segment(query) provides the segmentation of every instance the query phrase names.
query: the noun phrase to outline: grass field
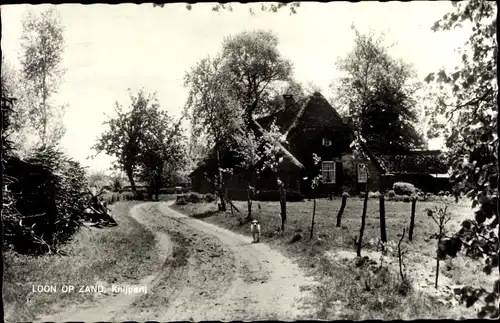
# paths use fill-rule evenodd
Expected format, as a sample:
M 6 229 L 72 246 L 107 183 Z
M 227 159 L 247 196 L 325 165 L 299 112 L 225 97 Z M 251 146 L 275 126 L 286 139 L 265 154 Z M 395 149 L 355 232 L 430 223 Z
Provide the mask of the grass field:
M 157 257 L 154 246 L 156 241 L 150 232 L 145 230 L 134 220 L 127 215 L 131 206 L 137 202 L 120 202 L 112 207 L 112 215 L 119 224 L 114 228 L 98 229 L 82 227 L 73 240 L 61 250 L 66 252 L 68 256 L 46 256 L 34 257 L 21 255 L 13 253 L 5 253 L 5 269 L 4 274 L 3 297 L 5 312 L 5 322 L 30 321 L 43 314 L 51 314 L 85 301 L 93 302 L 99 293 L 61 293 L 59 288 L 57 293 L 32 293 L 32 285 L 55 285 L 70 284 L 75 286 L 82 285 L 91 285 L 101 282 L 125 282 L 136 283 L 138 278 L 149 274 L 152 269 Z
M 336 217 L 341 203 L 340 199 L 318 199 L 317 204 L 313 239 L 309 238 L 313 206 L 313 201 L 287 203 L 287 222 L 284 234 L 280 232 L 281 220 L 278 202 L 253 202 L 253 217 L 259 219 L 262 227 L 262 241 L 281 250 L 293 258 L 309 273 L 315 276 L 321 283 L 315 292 L 320 309 L 320 319 L 395 319 L 475 317 L 474 310 L 456 304 L 450 294 L 450 285 L 487 283 L 489 287 L 491 278 L 481 273 L 479 264 L 461 256 L 441 263 L 438 292 L 434 290 L 436 240 L 429 237 L 438 230 L 435 223 L 424 214 L 424 209 L 442 205 L 442 202 L 417 202 L 413 242 L 408 242 L 407 233 L 402 243 L 402 249 L 407 251 L 403 263 L 412 287 L 405 298 L 398 292 L 402 289 L 397 258 L 395 253 L 385 257 L 384 268 L 380 268 L 380 255 L 375 246 L 367 246 L 362 251 L 362 256 L 368 256 L 374 263 L 356 267 L 354 237 L 359 235 L 363 202 L 359 197 L 348 198 L 340 229 L 336 227 Z M 234 202 L 243 214 L 227 212 L 217 213 L 215 204 L 199 203 L 173 207 L 184 213 L 227 228 L 240 233 L 249 235 L 249 225 L 243 220 L 246 215 L 246 202 Z M 403 228 L 408 232 L 411 210 L 411 203 L 385 201 L 387 238 L 397 243 L 402 234 Z M 369 199 L 363 242 L 380 236 L 378 199 Z M 459 227 L 465 217 L 472 215 L 472 209 L 451 203 L 448 209 L 452 218 L 447 227 L 451 231 Z M 301 240 L 291 243 L 292 237 L 299 235 Z

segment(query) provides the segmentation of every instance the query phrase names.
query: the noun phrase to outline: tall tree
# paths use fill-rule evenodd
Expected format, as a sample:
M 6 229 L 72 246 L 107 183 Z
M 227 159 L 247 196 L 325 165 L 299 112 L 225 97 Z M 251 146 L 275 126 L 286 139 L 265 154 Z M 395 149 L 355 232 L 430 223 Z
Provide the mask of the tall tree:
M 137 193 L 134 177 L 137 173 L 139 166 L 142 140 L 146 130 L 152 124 L 154 118 L 150 116 L 150 111 L 156 109 L 156 107 L 151 107 L 153 97 L 147 95 L 141 90 L 135 96 L 129 91 L 131 102 L 130 110 L 126 111 L 116 102 L 115 109 L 116 117 L 108 117 L 108 119 L 104 124 L 108 125 L 108 129 L 99 137 L 93 148 L 98 154 L 104 152 L 109 155 L 116 158 L 116 163 L 115 167 L 124 171 L 132 187 L 132 192 Z
M 438 97 L 435 109 L 429 111 L 431 120 L 435 120 L 429 136 L 444 135 L 449 151 L 449 158 L 453 168 L 452 179 L 458 192 L 464 193 L 473 200 L 472 207 L 479 205 L 479 210 L 475 212 L 474 219 L 464 221 L 459 232 L 444 244 L 445 254 L 453 256 L 463 247 L 467 255 L 485 260 L 483 271 L 489 275 L 496 270 L 500 277 L 500 230 L 498 210 L 498 188 L 499 184 L 498 161 L 499 148 L 498 143 L 498 105 L 497 62 L 498 48 L 496 29 L 498 11 L 495 2 L 480 0 L 472 0 L 467 2 L 453 3 L 454 10 L 444 15 L 433 27 L 433 31 L 448 30 L 462 27 L 471 29 L 470 37 L 461 50 L 462 64 L 452 71 L 444 70 L 429 74 L 426 80 L 450 89 L 451 95 Z M 466 306 L 471 306 L 479 300 L 483 302 L 482 310 L 478 313 L 480 317 L 498 318 L 500 314 L 500 279 L 497 279 L 491 289 L 486 286 L 467 286 L 459 291 Z
M 166 112 L 159 109 L 159 104 L 153 103 L 148 112 L 148 119 L 147 128 L 143 129 L 141 144 L 141 149 L 139 162 L 140 168 L 140 177 L 147 182 L 150 188 L 150 192 L 155 195 L 157 201 L 159 197 L 160 190 L 167 182 L 171 182 L 177 171 L 182 168 L 182 163 L 185 159 L 185 154 L 186 148 L 182 131 L 181 124 L 182 119 L 176 122 Z
M 231 84 L 230 92 L 231 96 L 235 99 L 243 113 L 244 120 L 247 128 L 251 125 L 248 123 L 252 120 L 255 114 L 260 114 L 268 112 L 263 110 L 267 106 L 262 103 L 266 94 L 276 82 L 290 81 L 292 74 L 292 63 L 288 60 L 282 57 L 278 49 L 278 38 L 271 31 L 257 30 L 252 31 L 245 31 L 238 34 L 227 37 L 223 43 L 221 55 L 228 70 Z
M 10 125 L 8 131 L 12 149 L 12 153 L 23 159 L 29 157 L 33 154 L 38 143 L 36 136 L 32 135 L 37 132 L 33 127 L 30 121 L 30 113 L 28 105 L 29 97 L 22 84 L 22 79 L 18 70 L 4 57 L 2 52 L 1 74 L 2 94 L 7 97 L 15 98 L 14 110 L 11 114 L 9 118 Z
M 221 202 L 221 208 L 225 210 L 225 201 L 224 182 L 226 170 L 221 163 L 221 153 L 232 144 L 231 136 L 238 130 L 241 123 L 241 114 L 236 102 L 230 95 L 230 77 L 227 76 L 229 72 L 226 67 L 222 58 L 218 56 L 214 58 L 204 58 L 193 67 L 185 76 L 185 86 L 189 88 L 189 95 L 186 104 L 186 114 L 190 117 L 191 123 L 191 146 L 194 148 L 200 141 L 195 139 L 202 137 L 206 143 L 206 147 L 210 150 L 215 148 L 217 163 L 216 167 L 217 171 L 214 179 L 217 193 Z
M 291 79 L 292 71 L 292 64 L 281 56 L 277 48 L 278 40 L 276 36 L 268 31 L 256 30 L 237 34 L 224 39 L 221 52 L 215 59 L 205 59 L 192 69 L 186 79 L 186 86 L 191 88 L 190 95 L 187 104 L 191 112 L 193 135 L 198 137 L 197 128 L 206 132 L 207 138 L 216 147 L 217 162 L 218 166 L 217 185 L 222 202 L 224 193 L 222 189 L 225 175 L 230 174 L 234 167 L 224 168 L 221 163 L 220 156 L 222 152 L 232 151 L 242 160 L 239 166 L 252 169 L 252 173 L 258 170 L 253 167 L 258 159 L 256 138 L 262 136 L 262 130 L 255 122 L 255 116 L 275 111 L 280 108 L 277 93 L 283 90 L 303 94 L 302 87 Z M 249 182 L 249 191 L 253 188 Z M 249 211 L 252 205 L 249 199 Z
M 22 30 L 21 43 L 22 53 L 20 59 L 22 68 L 21 72 L 23 85 L 28 95 L 29 116 L 33 125 L 37 131 L 42 147 L 57 143 L 64 134 L 64 127 L 61 121 L 64 111 L 64 106 L 56 106 L 51 100 L 52 96 L 56 93 L 64 72 L 61 65 L 64 42 L 62 24 L 55 8 L 51 7 L 39 15 L 29 12 L 22 23 Z
M 422 135 L 417 132 L 413 124 L 418 120 L 412 93 L 416 90 L 416 85 L 412 83 L 415 73 L 411 66 L 400 60 L 393 59 L 388 53 L 387 47 L 383 45 L 383 36 L 376 36 L 372 31 L 368 34 L 362 34 L 353 26 L 355 34 L 354 47 L 344 58 L 340 58 L 337 62 L 337 67 L 343 74 L 332 86 L 336 100 L 348 109 L 347 113 L 352 119 L 354 127 L 362 136 L 373 151 L 383 153 L 396 153 L 423 145 Z

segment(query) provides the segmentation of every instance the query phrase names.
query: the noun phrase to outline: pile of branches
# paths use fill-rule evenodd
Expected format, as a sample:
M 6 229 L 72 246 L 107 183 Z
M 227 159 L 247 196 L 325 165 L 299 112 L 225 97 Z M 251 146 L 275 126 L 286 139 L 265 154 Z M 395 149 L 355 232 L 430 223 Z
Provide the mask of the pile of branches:
M 100 191 L 95 194 L 93 194 L 91 190 L 88 189 L 88 197 L 86 207 L 84 213 L 84 220 L 91 222 L 90 226 L 97 227 L 112 226 L 116 226 L 117 223 L 112 217 L 109 213 L 107 202 L 103 200 L 102 195 L 107 191 L 103 187 Z

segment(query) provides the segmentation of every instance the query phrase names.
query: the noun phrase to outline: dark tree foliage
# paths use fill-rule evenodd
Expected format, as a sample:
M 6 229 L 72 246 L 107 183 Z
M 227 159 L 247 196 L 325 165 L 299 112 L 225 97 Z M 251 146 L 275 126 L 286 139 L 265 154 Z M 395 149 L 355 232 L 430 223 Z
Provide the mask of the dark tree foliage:
M 415 124 L 418 120 L 415 105 L 414 93 L 420 84 L 414 82 L 416 73 L 412 66 L 400 60 L 395 59 L 388 54 L 388 47 L 384 45 L 382 36 L 376 38 L 374 33 L 362 34 L 352 25 L 355 35 L 353 48 L 345 57 L 338 60 L 337 66 L 342 75 L 331 86 L 337 103 L 343 107 L 356 131 L 365 139 L 368 146 L 376 153 L 391 154 L 402 153 L 410 149 L 421 147 L 424 143 L 421 134 L 416 131 Z
M 5 174 L 11 179 L 10 185 L 6 188 L 11 198 L 6 212 L 2 212 L 5 234 L 5 242 L 17 252 L 33 254 L 55 252 L 60 245 L 66 243 L 81 226 L 81 216 L 87 202 L 86 190 L 87 184 L 84 171 L 80 164 L 68 158 L 61 152 L 53 148 L 39 149 L 30 160 L 22 161 L 15 157 L 10 158 L 6 163 Z
M 389 82 L 381 82 L 367 98 L 364 103 L 365 107 L 362 111 L 362 116 L 363 122 L 361 131 L 369 146 L 374 153 L 394 154 L 403 153 L 413 148 L 423 146 L 422 136 L 416 130 L 413 124 L 419 121 L 416 111 L 411 104 L 413 100 L 407 96 L 405 92 L 395 90 Z
M 495 2 L 480 0 L 453 3 L 454 10 L 446 15 L 433 26 L 432 30 L 449 30 L 467 24 L 471 27 L 471 35 L 462 50 L 462 64 L 451 71 L 441 70 L 437 73 L 432 73 L 425 79 L 429 82 L 435 81 L 442 87 L 448 86 L 453 95 L 439 97 L 435 109 L 430 110 L 430 115 L 435 122 L 431 130 L 432 135 L 444 135 L 446 139 L 453 171 L 452 179 L 457 191 L 464 194 L 473 200 L 472 207 L 479 206 L 473 218 L 462 223 L 462 228 L 453 238 L 453 242 L 445 240 L 441 247 L 447 255 L 453 256 L 463 248 L 468 256 L 484 260 L 484 273 L 491 274 L 494 270 L 496 275 L 500 277 L 499 249 L 498 182 L 498 110 L 497 52 L 496 25 L 498 12 Z M 500 312 L 499 295 L 500 280 L 497 279 L 489 292 L 482 286 L 467 286 L 456 291 L 468 308 L 480 300 L 483 305 L 479 317 L 499 318 Z M 446 122 L 440 122 L 438 117 L 445 118 Z

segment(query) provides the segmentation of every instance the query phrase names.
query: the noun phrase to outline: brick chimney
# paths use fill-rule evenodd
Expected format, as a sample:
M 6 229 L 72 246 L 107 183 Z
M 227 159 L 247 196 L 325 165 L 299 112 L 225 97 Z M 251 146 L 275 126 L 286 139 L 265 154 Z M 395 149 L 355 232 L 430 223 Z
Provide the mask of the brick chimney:
M 293 105 L 295 102 L 293 95 L 289 94 L 288 94 L 283 95 L 283 96 L 285 103 L 285 109 L 286 109 Z

